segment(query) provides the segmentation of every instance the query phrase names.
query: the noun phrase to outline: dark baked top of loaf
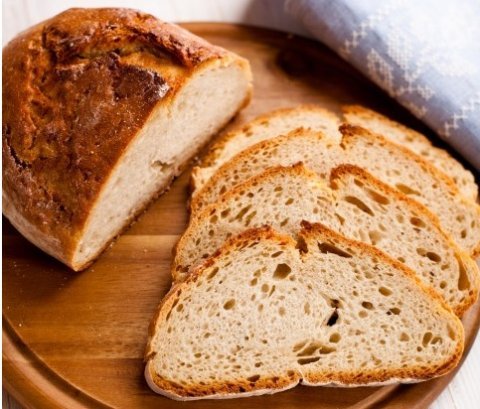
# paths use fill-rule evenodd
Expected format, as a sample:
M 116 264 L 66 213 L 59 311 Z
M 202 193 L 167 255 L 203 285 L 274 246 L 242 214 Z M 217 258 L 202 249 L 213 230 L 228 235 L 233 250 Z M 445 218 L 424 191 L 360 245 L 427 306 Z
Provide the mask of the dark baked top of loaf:
M 10 200 L 29 221 L 46 233 L 55 232 L 55 236 L 74 233 L 83 223 L 94 200 L 117 160 L 159 102 L 166 103 L 196 67 L 205 60 L 224 57 L 227 52 L 174 25 L 162 22 L 150 15 L 129 9 L 70 9 L 18 35 L 3 49 L 3 190 Z

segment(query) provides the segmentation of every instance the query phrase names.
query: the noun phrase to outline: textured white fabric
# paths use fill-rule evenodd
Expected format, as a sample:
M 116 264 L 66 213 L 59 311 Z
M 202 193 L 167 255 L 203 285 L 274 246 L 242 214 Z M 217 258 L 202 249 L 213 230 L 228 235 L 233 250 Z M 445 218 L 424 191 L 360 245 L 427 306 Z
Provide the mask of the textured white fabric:
M 285 0 L 286 10 L 299 20 L 317 38 L 329 46 L 427 124 L 456 149 L 480 171 L 480 1 L 476 0 L 334 0 Z

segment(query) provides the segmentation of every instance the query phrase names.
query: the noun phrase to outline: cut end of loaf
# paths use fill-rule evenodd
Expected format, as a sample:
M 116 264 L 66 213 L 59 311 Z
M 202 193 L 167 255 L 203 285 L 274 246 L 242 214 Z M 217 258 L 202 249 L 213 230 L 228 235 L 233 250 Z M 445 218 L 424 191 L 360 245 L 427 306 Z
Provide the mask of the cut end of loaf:
M 115 168 L 100 195 L 86 224 L 83 236 L 76 249 L 72 265 L 81 268 L 89 263 L 137 214 L 160 192 L 166 189 L 174 178 L 179 174 L 187 162 L 208 140 L 214 134 L 230 120 L 249 98 L 251 78 L 248 69 L 248 65 L 242 60 L 235 60 L 231 63 L 226 65 L 220 63 L 208 64 L 188 81 L 171 102 L 170 107 L 159 106 L 131 144 Z

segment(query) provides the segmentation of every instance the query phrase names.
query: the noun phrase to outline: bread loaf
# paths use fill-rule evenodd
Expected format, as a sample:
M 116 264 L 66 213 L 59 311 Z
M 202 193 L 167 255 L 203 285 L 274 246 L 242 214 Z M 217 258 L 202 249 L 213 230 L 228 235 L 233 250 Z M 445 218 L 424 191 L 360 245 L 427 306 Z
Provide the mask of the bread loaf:
M 178 26 L 162 22 L 147 14 L 128 9 L 71 9 L 18 35 L 3 49 L 3 212 L 15 227 L 30 241 L 75 270 L 83 269 L 139 214 L 154 197 L 167 189 L 173 178 L 179 174 L 188 161 L 250 98 L 251 74 L 248 62 L 233 53 L 212 45 Z
M 415 272 L 424 283 L 430 286 L 460 315 L 477 299 L 480 281 L 477 265 L 468 255 L 460 250 L 456 245 L 441 229 L 436 218 L 426 209 L 399 192 L 381 183 L 364 171 L 354 166 L 343 165 L 331 171 L 329 187 L 314 173 L 307 170 L 300 164 L 289 168 L 273 168 L 237 186 L 222 196 L 214 203 L 192 218 L 186 231 L 176 246 L 172 271 L 175 280 L 181 280 L 204 259 L 212 255 L 230 236 L 238 234 L 249 228 L 269 225 L 278 231 L 295 237 L 299 233 L 301 221 L 320 222 L 329 228 L 345 236 L 377 247 L 392 257 L 404 263 Z
M 458 363 L 463 349 L 464 336 L 461 322 L 437 296 L 422 285 L 410 270 L 372 247 L 346 239 L 319 225 L 305 225 L 297 241 L 266 229 L 249 231 L 229 241 L 217 254 L 202 265 L 182 283 L 173 287 L 162 303 L 150 327 L 150 337 L 146 352 L 145 377 L 154 391 L 178 400 L 242 397 L 283 391 L 299 384 L 353 386 L 421 381 L 447 373 Z

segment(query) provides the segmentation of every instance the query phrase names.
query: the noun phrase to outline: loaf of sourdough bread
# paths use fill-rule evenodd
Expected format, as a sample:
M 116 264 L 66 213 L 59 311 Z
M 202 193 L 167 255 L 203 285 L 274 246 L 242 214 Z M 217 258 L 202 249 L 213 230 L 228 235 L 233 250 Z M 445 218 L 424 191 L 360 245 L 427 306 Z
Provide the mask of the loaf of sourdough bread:
M 288 135 L 275 138 L 261 142 L 243 151 L 222 166 L 193 198 L 191 202 L 192 213 L 194 214 L 207 205 L 215 202 L 220 195 L 242 182 L 272 166 L 288 166 L 301 161 L 309 168 L 322 177 L 327 177 L 332 169 L 342 163 L 352 164 L 364 168 L 376 178 L 400 191 L 430 209 L 440 220 L 442 228 L 449 233 L 459 246 L 470 254 L 475 254 L 480 248 L 480 207 L 473 201 L 463 197 L 452 180 L 445 176 L 419 156 L 407 149 L 359 127 L 345 125 L 341 127 L 343 137 L 340 144 L 321 133 L 308 130 L 297 130 Z
M 456 366 L 462 354 L 464 338 L 462 323 L 435 293 L 424 286 L 409 269 L 370 246 L 349 240 L 321 226 L 305 224 L 296 241 L 288 236 L 279 235 L 268 229 L 250 230 L 226 243 L 218 253 L 203 264 L 183 282 L 173 287 L 163 301 L 151 325 L 146 355 L 145 377 L 153 390 L 171 398 L 181 400 L 242 397 L 283 391 L 299 384 L 353 386 L 386 384 L 394 382 L 412 382 L 429 379 L 446 373 Z
M 216 251 L 230 236 L 238 234 L 249 228 L 267 225 L 278 231 L 295 237 L 299 233 L 301 221 L 320 222 L 329 228 L 349 238 L 373 245 L 392 257 L 404 263 L 415 272 L 426 285 L 430 286 L 460 315 L 477 300 L 480 283 L 478 268 L 475 262 L 454 243 L 441 229 L 436 218 L 425 208 L 399 192 L 378 181 L 361 169 L 350 165 L 343 165 L 334 169 L 329 176 L 330 181 L 328 186 L 322 179 L 299 164 L 288 168 L 271 168 L 263 173 L 246 181 L 223 195 L 214 203 L 193 216 L 188 227 L 175 248 L 172 275 L 176 281 L 185 279 L 191 270 Z
M 83 269 L 139 214 L 154 197 L 167 189 L 173 178 L 179 174 L 191 157 L 249 101 L 252 75 L 248 62 L 233 53 L 213 45 L 177 26 L 160 21 L 150 15 L 128 9 L 71 9 L 18 35 L 3 49 L 3 212 L 15 227 L 33 243 L 75 270 Z

